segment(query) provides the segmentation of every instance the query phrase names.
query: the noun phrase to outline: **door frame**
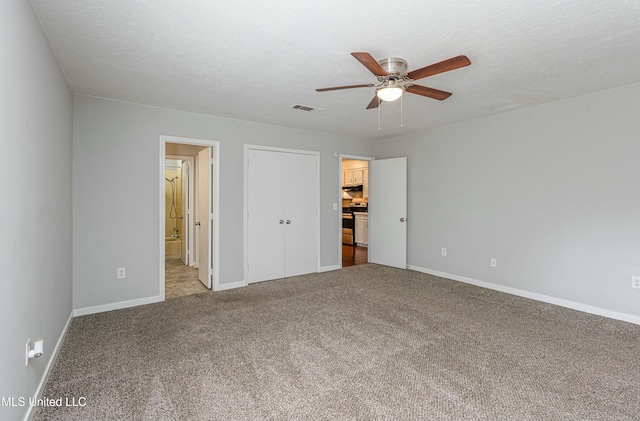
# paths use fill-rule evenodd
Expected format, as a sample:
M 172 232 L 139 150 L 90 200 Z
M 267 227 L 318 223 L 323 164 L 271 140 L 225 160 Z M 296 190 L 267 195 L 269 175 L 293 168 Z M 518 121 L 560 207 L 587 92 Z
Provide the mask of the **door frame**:
M 212 185 L 210 186 L 213 191 L 212 195 L 213 207 L 212 205 L 214 233 L 211 246 L 213 246 L 213 281 L 212 286 L 214 291 L 220 290 L 219 267 L 219 258 L 220 222 L 219 218 L 220 200 L 219 194 L 220 188 L 220 142 L 213 140 L 160 135 L 159 140 L 159 172 L 158 181 L 159 189 L 158 193 L 159 200 L 158 204 L 159 212 L 159 260 L 158 264 L 159 270 L 159 289 L 161 301 L 165 301 L 165 206 L 161 206 L 165 198 L 165 176 L 164 170 L 166 155 L 166 143 L 174 143 L 210 147 L 213 149 L 214 169 L 213 175 L 214 179 Z
M 361 156 L 346 154 L 338 154 L 338 170 L 339 184 L 338 188 L 339 194 L 338 205 L 339 203 L 338 222 L 338 265 L 340 269 L 343 267 L 342 262 L 342 256 L 343 258 L 342 249 L 342 201 L 343 163 L 343 159 L 349 159 L 365 161 L 372 161 L 376 159 L 373 157 Z M 368 254 L 368 247 L 367 249 L 367 256 Z
M 278 152 L 312 155 L 316 157 L 316 251 L 316 272 L 320 272 L 320 178 L 320 152 L 316 151 L 305 150 L 275 147 L 249 144 L 244 144 L 243 165 L 243 279 L 243 284 L 248 286 L 248 273 L 247 269 L 248 263 L 248 185 L 248 152 L 251 149 Z

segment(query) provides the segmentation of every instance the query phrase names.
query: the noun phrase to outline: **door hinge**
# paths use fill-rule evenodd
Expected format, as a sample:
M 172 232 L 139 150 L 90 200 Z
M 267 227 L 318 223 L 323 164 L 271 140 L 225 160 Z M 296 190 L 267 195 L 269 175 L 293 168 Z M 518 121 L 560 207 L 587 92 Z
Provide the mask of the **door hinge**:
M 210 220 L 213 220 L 214 218 L 214 214 L 212 213 L 210 213 Z
M 214 164 L 214 159 L 215 158 L 211 157 L 209 159 L 209 164 L 212 165 Z
M 213 270 L 211 267 L 208 272 L 209 276 L 213 276 Z

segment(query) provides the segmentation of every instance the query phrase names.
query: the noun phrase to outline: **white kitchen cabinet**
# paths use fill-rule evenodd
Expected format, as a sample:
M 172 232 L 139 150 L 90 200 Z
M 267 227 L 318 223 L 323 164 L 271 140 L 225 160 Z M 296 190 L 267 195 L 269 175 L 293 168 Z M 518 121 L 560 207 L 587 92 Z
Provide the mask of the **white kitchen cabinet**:
M 317 271 L 318 243 L 317 236 L 319 223 L 317 210 L 318 194 L 317 167 L 318 156 L 312 153 L 293 153 L 249 148 L 247 152 L 247 245 L 246 279 L 249 283 L 299 275 Z
M 343 186 L 352 186 L 354 185 L 353 178 L 353 172 L 351 171 L 343 171 Z
M 361 169 L 357 169 L 352 171 L 353 173 L 353 181 L 354 185 L 362 185 L 363 183 L 363 170 Z
M 363 169 L 354 169 L 352 170 L 347 170 L 343 171 L 343 186 L 357 186 L 363 184 Z
M 355 220 L 355 241 L 357 245 L 362 246 L 368 246 L 368 214 L 366 213 L 354 212 Z
M 354 171 L 352 170 L 346 170 L 348 171 L 343 171 L 343 186 L 352 186 L 356 185 L 354 175 Z

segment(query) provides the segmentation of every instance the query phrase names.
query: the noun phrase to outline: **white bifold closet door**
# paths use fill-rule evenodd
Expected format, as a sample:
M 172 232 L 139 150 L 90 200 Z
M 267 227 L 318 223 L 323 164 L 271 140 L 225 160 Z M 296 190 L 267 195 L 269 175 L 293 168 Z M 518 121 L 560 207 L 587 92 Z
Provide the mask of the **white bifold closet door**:
M 317 155 L 256 149 L 248 149 L 247 186 L 247 242 L 247 282 L 250 283 L 317 272 L 318 236 L 318 186 Z

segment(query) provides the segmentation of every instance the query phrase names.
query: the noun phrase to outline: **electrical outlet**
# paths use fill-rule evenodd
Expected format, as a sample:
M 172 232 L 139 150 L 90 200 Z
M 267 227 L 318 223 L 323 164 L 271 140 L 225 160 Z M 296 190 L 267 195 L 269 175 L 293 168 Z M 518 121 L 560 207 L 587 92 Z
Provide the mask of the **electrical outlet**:
M 632 276 L 632 288 L 640 289 L 640 276 Z
M 497 268 L 497 259 L 495 258 L 491 258 L 490 265 L 490 266 L 495 268 L 496 266 Z
M 126 278 L 126 268 L 122 267 L 124 268 L 118 268 L 117 271 L 117 279 L 122 279 Z
M 445 248 L 441 248 L 441 256 L 442 256 L 446 257 L 447 255 L 447 249 Z

